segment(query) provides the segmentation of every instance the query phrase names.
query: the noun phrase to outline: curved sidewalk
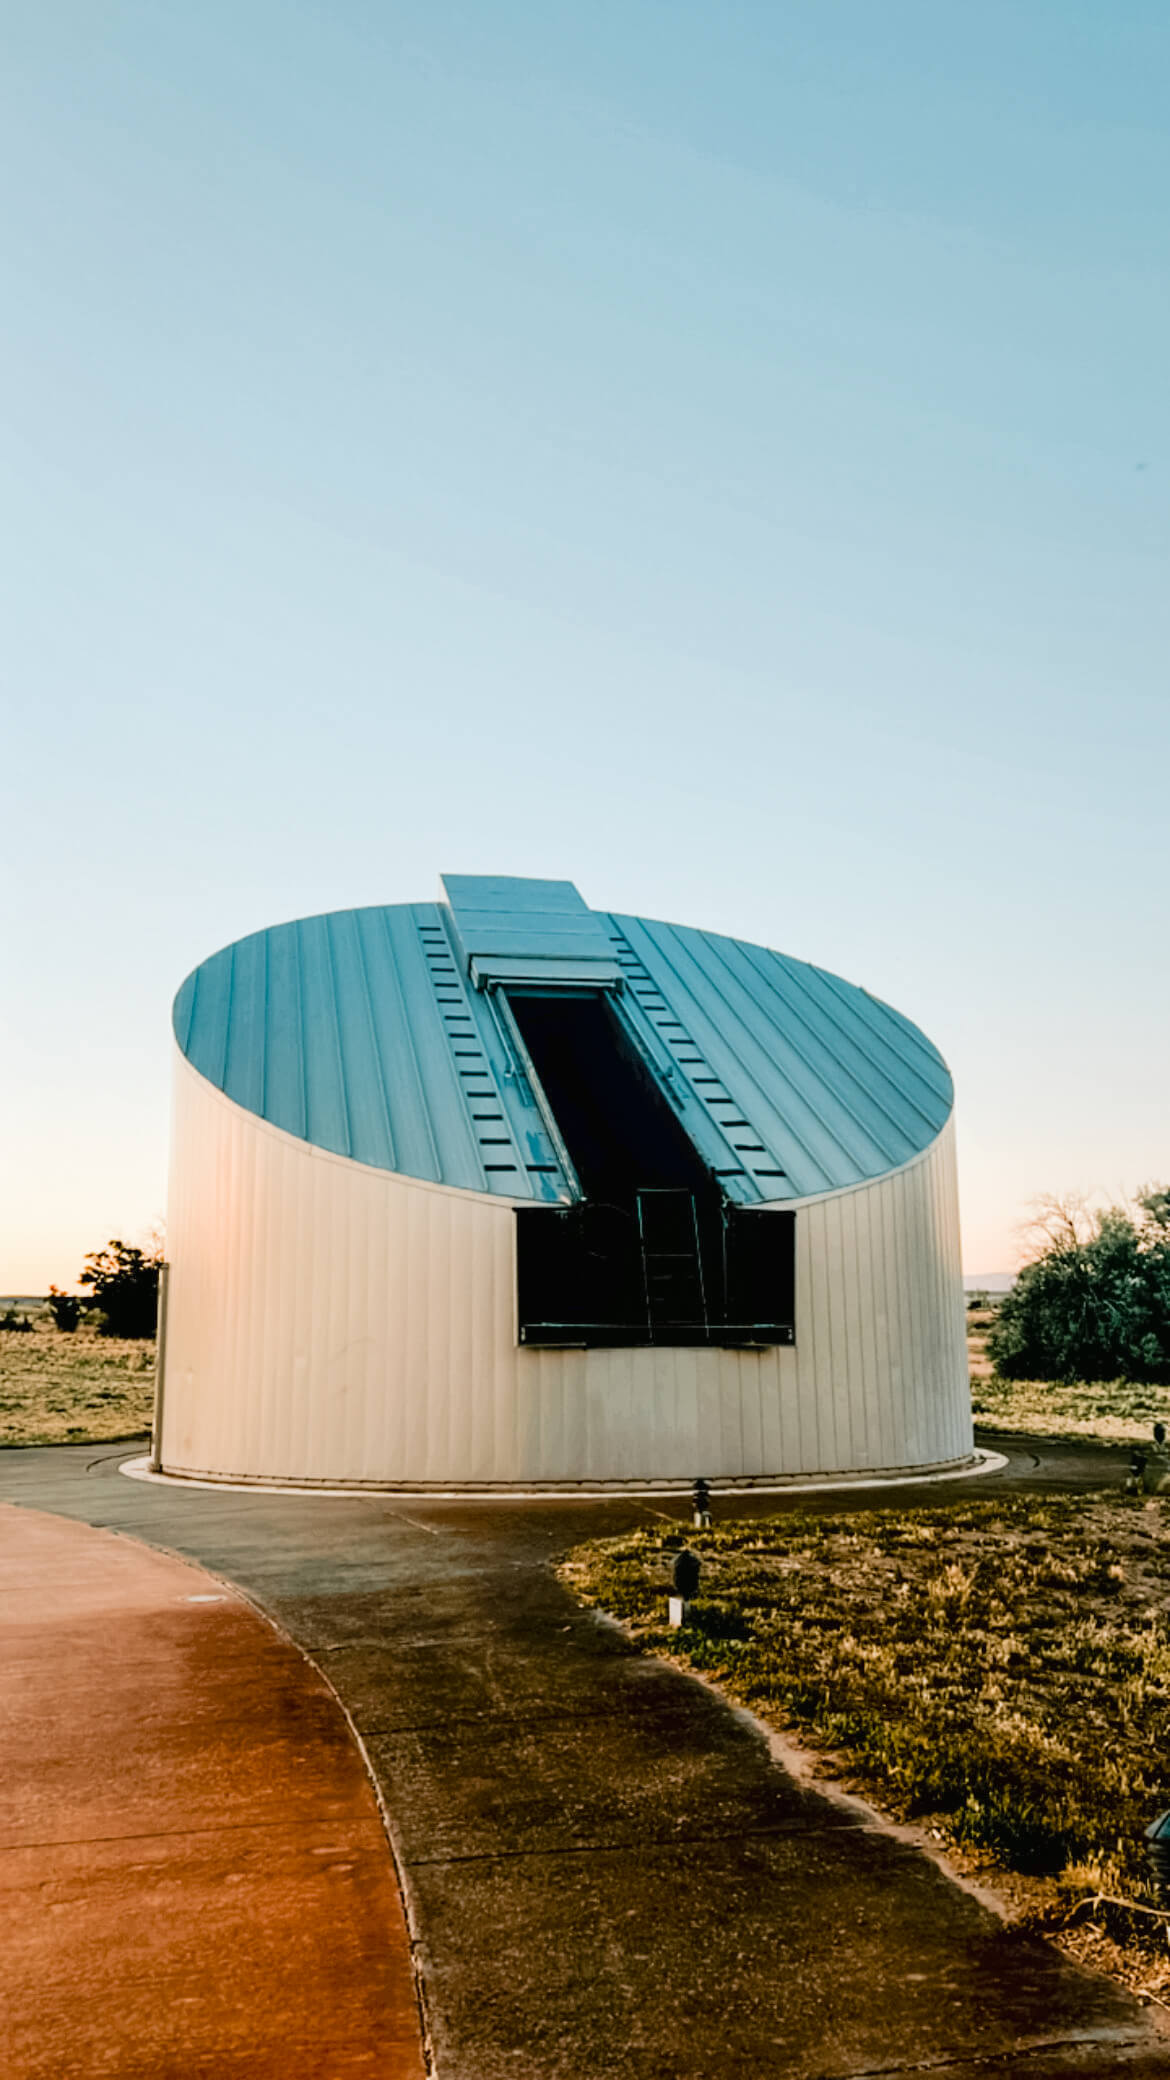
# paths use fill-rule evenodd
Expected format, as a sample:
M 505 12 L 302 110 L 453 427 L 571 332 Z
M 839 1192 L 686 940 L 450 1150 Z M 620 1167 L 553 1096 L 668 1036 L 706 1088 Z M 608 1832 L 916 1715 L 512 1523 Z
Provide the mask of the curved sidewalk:
M 236 1580 L 325 1672 L 361 1734 L 385 1803 L 408 1904 L 437 2080 L 875 2080 L 928 2073 L 946 2080 L 1169 2080 L 1170 2042 L 1154 2012 L 998 1917 L 915 1849 L 787 1774 L 760 1731 L 689 1676 L 644 1654 L 569 1597 L 548 1564 L 581 1538 L 687 1519 L 686 1501 L 603 1498 L 522 1504 L 182 1488 L 123 1478 L 127 1446 L 34 1448 L 0 1455 L 2 1491 L 35 1509 L 120 1528 Z M 1128 1454 L 1021 1448 L 1003 1475 L 962 1484 L 963 1496 L 1019 1487 L 1093 1489 L 1119 1481 Z M 181 2080 L 189 2073 L 271 2073 L 272 2065 L 165 2063 L 91 2069 Z M 772 1514 L 778 1498 L 735 1499 L 736 1515 Z M 286 2061 L 286 2075 L 356 2070 Z M 939 1500 L 927 1489 L 898 1491 L 898 1505 Z M 815 1500 L 818 1511 L 857 1505 L 837 1495 Z
M 419 2022 L 405 1924 L 389 1848 L 362 1760 L 331 1690 L 319 1674 L 239 1596 L 200 1569 L 109 1532 L 0 1504 L 0 2067 L 6 2080 L 164 2080 L 278 2080 L 422 2080 Z

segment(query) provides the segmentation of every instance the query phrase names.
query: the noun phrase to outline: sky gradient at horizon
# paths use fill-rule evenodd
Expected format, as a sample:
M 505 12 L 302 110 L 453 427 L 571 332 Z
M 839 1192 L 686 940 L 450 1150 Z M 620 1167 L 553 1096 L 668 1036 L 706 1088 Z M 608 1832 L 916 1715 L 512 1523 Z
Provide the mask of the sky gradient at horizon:
M 275 920 L 353 904 L 430 898 L 442 869 L 571 877 L 593 905 L 704 925 L 817 961 L 891 1000 L 938 1044 L 956 1076 L 965 1264 L 974 1273 L 1011 1267 L 1030 1198 L 1047 1190 L 1122 1194 L 1170 1173 L 1166 875 L 1170 148 L 1170 16 L 1154 4 L 937 7 L 616 5 L 207 5 L 197 11 L 56 3 L 13 26 L 0 132 L 8 195 L 4 401 L 3 873 L 11 894 L 0 1059 L 5 1102 L 0 1290 L 66 1285 L 106 1235 L 138 1235 L 164 1211 L 171 999 L 186 971 L 219 945 Z

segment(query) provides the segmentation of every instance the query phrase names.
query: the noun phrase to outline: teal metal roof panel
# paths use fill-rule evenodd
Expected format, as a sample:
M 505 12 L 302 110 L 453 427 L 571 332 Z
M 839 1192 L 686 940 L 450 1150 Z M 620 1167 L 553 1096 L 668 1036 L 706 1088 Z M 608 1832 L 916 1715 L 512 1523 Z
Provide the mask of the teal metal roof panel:
M 809 964 L 716 934 L 617 915 L 610 922 L 624 937 L 667 1009 L 651 1015 L 688 1089 L 711 1102 L 688 1055 L 700 1055 L 704 1075 L 734 1103 L 734 1117 L 746 1120 L 762 1159 L 750 1166 L 763 1198 L 801 1197 L 856 1184 L 904 1164 L 936 1138 L 953 1108 L 953 1083 L 941 1055 L 912 1023 L 867 992 Z M 738 1145 L 757 1153 L 744 1135 Z
M 489 1007 L 459 981 L 439 905 L 407 905 L 334 913 L 274 927 L 221 950 L 189 975 L 176 997 L 173 1026 L 180 1047 L 196 1069 L 235 1102 L 302 1140 L 375 1167 L 461 1188 L 516 1197 L 556 1200 L 569 1194 L 530 1093 L 522 1089 Z
M 298 1138 L 382 1170 L 508 1198 L 556 1201 L 572 1194 L 505 1023 L 468 972 L 473 957 L 500 963 L 499 984 L 518 977 L 579 985 L 583 977 L 560 927 L 582 948 L 585 973 L 598 986 L 620 985 L 619 1014 L 727 1194 L 743 1203 L 798 1198 L 855 1185 L 906 1163 L 936 1137 L 952 1111 L 952 1080 L 938 1051 L 912 1023 L 867 992 L 818 968 L 754 945 L 690 928 L 588 911 L 571 884 L 447 877 L 452 902 L 349 910 L 274 927 L 221 950 L 187 977 L 174 1003 L 175 1039 L 195 1068 L 234 1102 Z

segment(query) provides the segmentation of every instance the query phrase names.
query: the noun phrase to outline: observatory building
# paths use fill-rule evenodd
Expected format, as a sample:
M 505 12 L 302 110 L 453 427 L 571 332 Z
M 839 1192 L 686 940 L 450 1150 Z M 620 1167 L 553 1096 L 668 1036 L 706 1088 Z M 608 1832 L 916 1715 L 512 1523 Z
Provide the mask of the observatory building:
M 962 1305 L 950 1076 L 938 1052 L 912 1023 L 869 993 L 805 962 L 710 932 L 592 911 L 569 882 L 447 875 L 442 900 L 331 913 L 261 931 L 210 957 L 185 980 L 174 1005 L 176 1058 L 167 1299 L 154 1455 L 167 1473 L 206 1478 L 448 1490 L 766 1481 L 954 1468 L 971 1458 L 972 1438 Z

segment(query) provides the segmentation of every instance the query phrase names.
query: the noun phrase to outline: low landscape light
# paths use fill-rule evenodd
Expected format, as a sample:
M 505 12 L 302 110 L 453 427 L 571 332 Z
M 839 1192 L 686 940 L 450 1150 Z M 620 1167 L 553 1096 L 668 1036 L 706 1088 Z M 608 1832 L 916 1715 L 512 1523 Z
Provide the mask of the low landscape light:
M 684 1548 L 675 1555 L 672 1570 L 672 1582 L 675 1593 L 668 1597 L 668 1622 L 673 1629 L 686 1624 L 688 1602 L 696 1593 L 700 1576 L 700 1562 L 697 1555 L 688 1549 Z
M 710 1506 L 710 1487 L 704 1478 L 698 1477 L 693 1484 L 693 1517 L 694 1527 L 702 1529 L 709 1528 L 711 1523 Z

